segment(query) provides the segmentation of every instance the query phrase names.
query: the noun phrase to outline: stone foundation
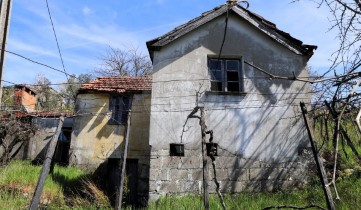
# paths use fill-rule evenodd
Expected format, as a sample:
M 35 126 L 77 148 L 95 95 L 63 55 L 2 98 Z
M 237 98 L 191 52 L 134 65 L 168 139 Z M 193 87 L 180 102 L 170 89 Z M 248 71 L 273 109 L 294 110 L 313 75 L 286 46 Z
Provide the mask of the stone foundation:
M 247 159 L 231 154 L 225 150 L 218 149 L 218 155 L 216 158 L 216 170 L 217 178 L 220 183 L 222 193 L 237 193 L 243 191 L 271 191 L 293 187 L 299 187 L 304 185 L 307 181 L 308 175 L 307 171 L 312 160 L 312 154 L 305 151 L 293 160 L 285 161 L 267 161 Z M 185 157 L 169 156 L 169 150 L 160 150 L 151 152 L 149 184 L 149 191 L 150 199 L 156 199 L 160 196 L 168 194 L 184 194 L 193 193 L 200 194 L 202 191 L 202 181 L 203 177 L 202 168 L 202 154 L 200 150 L 185 150 Z M 216 186 L 214 182 L 214 173 L 210 158 L 208 156 L 209 164 L 209 189 L 210 193 L 216 193 Z

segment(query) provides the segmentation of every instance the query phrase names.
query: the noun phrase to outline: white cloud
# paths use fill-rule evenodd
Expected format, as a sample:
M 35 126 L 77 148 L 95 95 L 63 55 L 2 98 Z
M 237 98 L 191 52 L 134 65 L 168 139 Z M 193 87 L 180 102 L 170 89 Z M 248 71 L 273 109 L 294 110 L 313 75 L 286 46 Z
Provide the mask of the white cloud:
M 92 11 L 88 6 L 84 6 L 86 7 L 83 7 L 82 11 L 85 16 L 89 15 L 93 13 L 93 9 Z
M 84 43 L 84 44 L 99 45 L 104 45 L 102 46 L 110 45 L 114 47 L 121 47 L 122 44 L 131 42 L 135 43 L 139 42 L 137 38 L 134 34 L 127 34 L 127 32 L 113 25 L 107 25 L 107 26 L 95 24 L 81 26 L 76 24 L 64 26 L 59 27 L 59 31 L 60 31 L 65 35 L 70 36 L 73 40 L 76 39 Z
M 40 56 L 45 56 L 56 57 L 60 56 L 56 53 L 58 52 L 53 52 L 49 50 L 42 47 L 37 46 L 25 43 L 21 41 L 10 37 L 9 40 L 8 45 L 8 49 L 15 52 L 27 52 L 33 54 L 31 55 L 35 57 Z

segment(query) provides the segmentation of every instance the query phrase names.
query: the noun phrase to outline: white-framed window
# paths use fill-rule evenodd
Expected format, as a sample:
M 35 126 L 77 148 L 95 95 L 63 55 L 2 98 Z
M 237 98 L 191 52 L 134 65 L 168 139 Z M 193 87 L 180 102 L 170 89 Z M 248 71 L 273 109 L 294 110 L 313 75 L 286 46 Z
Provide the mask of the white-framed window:
M 125 124 L 127 121 L 127 119 L 130 107 L 131 98 L 130 96 L 112 95 L 110 96 L 109 111 L 111 111 L 111 119 L 109 120 L 109 124 Z
M 224 92 L 243 92 L 243 86 L 242 63 L 242 59 L 222 58 L 208 58 L 208 67 L 211 81 L 211 91 Z

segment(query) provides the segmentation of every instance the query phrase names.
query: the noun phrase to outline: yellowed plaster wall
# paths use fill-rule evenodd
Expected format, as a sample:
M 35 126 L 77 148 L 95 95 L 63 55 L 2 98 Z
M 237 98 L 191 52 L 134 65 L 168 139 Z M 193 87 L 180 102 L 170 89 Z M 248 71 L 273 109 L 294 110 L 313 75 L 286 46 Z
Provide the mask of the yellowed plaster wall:
M 74 124 L 72 136 L 70 161 L 71 165 L 76 165 L 88 170 L 92 171 L 96 169 L 109 158 L 120 158 L 122 154 L 125 125 L 112 125 L 108 123 L 111 116 L 109 109 L 109 94 L 99 93 L 88 93 L 86 94 L 79 94 L 77 98 L 76 113 L 74 120 Z M 149 126 L 150 94 L 143 95 L 137 94 L 133 96 L 131 126 L 129 136 L 129 144 L 128 153 L 130 158 L 142 159 L 149 156 Z
M 110 125 L 108 122 L 111 116 L 111 112 L 109 112 L 109 94 L 81 94 L 77 96 L 76 116 L 74 120 L 74 126 L 72 135 L 71 150 L 71 164 L 76 165 L 91 169 L 96 167 L 110 157 L 116 158 L 120 156 L 120 146 L 123 140 L 124 126 L 120 125 Z

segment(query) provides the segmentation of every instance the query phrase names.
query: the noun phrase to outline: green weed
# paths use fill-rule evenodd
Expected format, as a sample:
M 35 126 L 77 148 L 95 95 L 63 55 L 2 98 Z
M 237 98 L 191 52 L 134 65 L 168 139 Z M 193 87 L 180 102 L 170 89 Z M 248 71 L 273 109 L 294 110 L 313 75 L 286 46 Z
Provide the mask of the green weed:
M 95 184 L 91 180 L 89 175 L 79 169 L 70 167 L 68 168 L 55 166 L 53 173 L 47 177 L 41 197 L 40 202 L 40 207 L 48 209 L 106 209 L 110 207 L 109 201 L 103 192 L 99 190 Z M 41 166 L 37 166 L 31 165 L 30 161 L 12 161 L 9 165 L 0 168 L 0 203 L 1 209 L 26 209 L 29 205 L 41 170 Z

